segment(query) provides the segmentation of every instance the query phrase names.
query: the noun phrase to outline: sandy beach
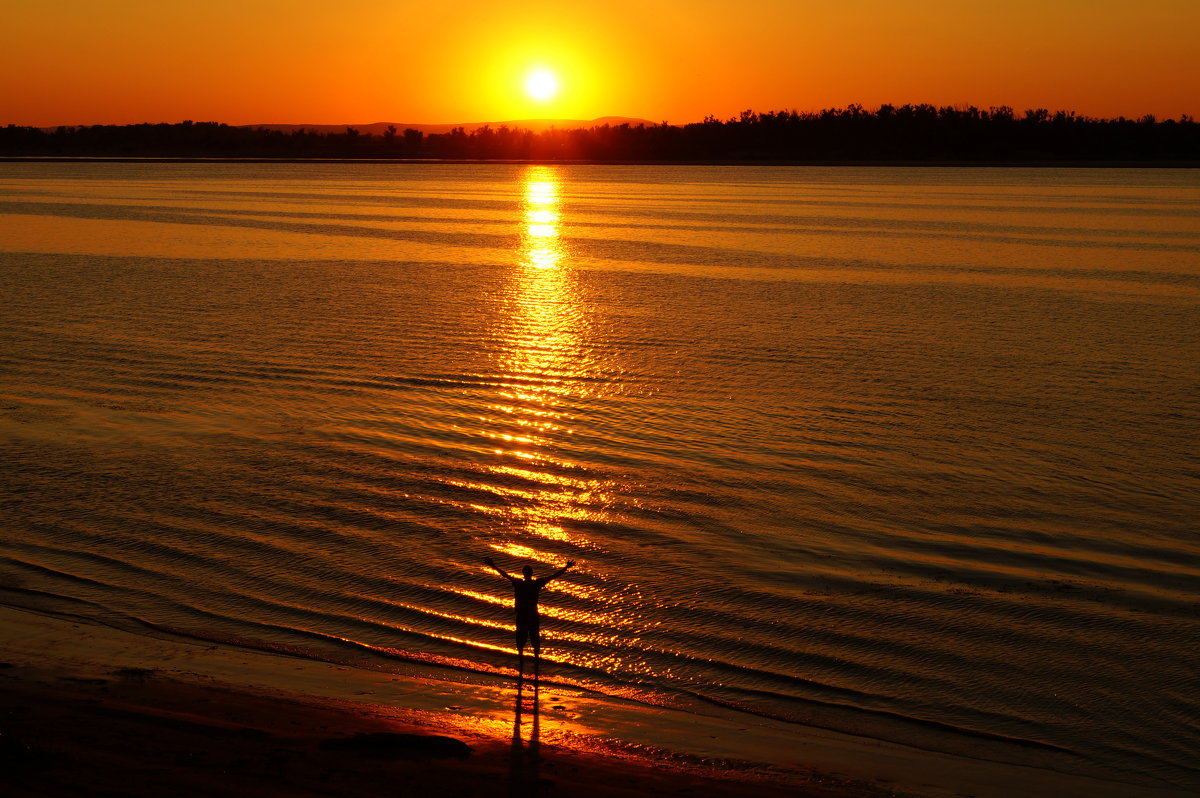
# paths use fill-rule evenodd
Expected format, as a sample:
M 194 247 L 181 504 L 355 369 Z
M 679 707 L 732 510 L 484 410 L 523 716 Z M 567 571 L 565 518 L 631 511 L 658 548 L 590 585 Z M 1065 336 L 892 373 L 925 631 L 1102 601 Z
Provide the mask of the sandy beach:
M 484 689 L 468 709 L 468 687 L 438 680 L 435 673 L 403 678 L 234 648 L 147 637 L 48 614 L 0 607 L 5 652 L 0 670 L 0 754 L 15 795 L 395 795 L 398 789 L 410 795 L 636 795 L 665 790 L 693 795 L 884 795 L 890 792 L 814 773 L 686 755 L 573 731 L 569 715 L 591 711 L 543 684 L 537 730 L 527 698 L 518 739 L 513 737 L 513 698 Z
M 859 798 L 896 795 L 947 796 L 956 795 L 1159 796 L 1183 795 L 1027 768 L 981 762 L 784 724 L 732 722 L 719 713 L 700 715 L 618 702 L 553 686 L 550 673 L 538 692 L 536 717 L 528 688 L 518 717 L 512 684 L 474 684 L 425 666 L 399 676 L 239 648 L 133 633 L 72 618 L 0 606 L 0 758 L 8 775 L 9 795 L 281 795 L 472 795 L 615 796 L 663 793 L 705 796 L 757 795 Z

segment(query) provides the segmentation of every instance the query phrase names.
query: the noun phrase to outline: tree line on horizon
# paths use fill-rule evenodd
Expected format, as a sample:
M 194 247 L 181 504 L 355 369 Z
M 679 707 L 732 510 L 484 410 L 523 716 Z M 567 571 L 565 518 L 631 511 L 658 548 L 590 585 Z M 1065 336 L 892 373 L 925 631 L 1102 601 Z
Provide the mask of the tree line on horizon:
M 1190 116 L 1161 120 L 1149 115 L 1137 119 L 1085 117 L 1069 111 L 1027 110 L 1020 114 L 1007 106 L 985 109 L 926 105 L 883 106 L 873 111 L 852 105 L 818 112 L 748 111 L 724 120 L 709 116 L 700 122 L 681 125 L 605 125 L 582 129 L 551 129 L 539 132 L 502 126 L 427 135 L 416 129 L 398 130 L 393 126 L 377 136 L 348 126 L 343 132 L 283 131 L 210 122 L 195 123 L 69 126 L 48 129 L 10 125 L 0 128 L 0 157 L 151 157 L 558 160 L 619 161 L 953 161 L 1004 162 L 1043 161 L 1200 161 L 1200 125 Z

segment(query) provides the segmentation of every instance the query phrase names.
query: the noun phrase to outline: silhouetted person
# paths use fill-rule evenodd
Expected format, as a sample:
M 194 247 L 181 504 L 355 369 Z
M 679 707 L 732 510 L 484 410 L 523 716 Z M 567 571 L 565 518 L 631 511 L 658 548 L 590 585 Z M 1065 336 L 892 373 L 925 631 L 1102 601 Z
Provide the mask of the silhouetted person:
M 532 567 L 527 565 L 522 568 L 523 580 L 513 576 L 497 566 L 491 558 L 486 558 L 485 563 L 511 582 L 514 590 L 516 617 L 516 639 L 519 657 L 519 672 L 522 677 L 524 673 L 524 648 L 528 640 L 532 642 L 535 661 L 535 676 L 538 671 L 540 660 L 540 622 L 538 610 L 538 598 L 540 591 L 546 584 L 562 575 L 566 570 L 575 565 L 575 561 L 569 561 L 561 569 L 546 577 L 534 580 Z

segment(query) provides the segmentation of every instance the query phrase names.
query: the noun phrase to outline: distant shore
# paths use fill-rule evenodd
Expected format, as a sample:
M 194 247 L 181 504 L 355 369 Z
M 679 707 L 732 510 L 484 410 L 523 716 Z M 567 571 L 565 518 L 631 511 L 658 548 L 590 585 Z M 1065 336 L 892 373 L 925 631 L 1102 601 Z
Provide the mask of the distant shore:
M 232 125 L 215 121 L 43 127 L 0 126 L 0 154 L 8 156 L 151 156 L 167 158 L 301 158 L 499 160 L 605 163 L 650 162 L 693 163 L 919 163 L 1024 164 L 1034 162 L 1068 162 L 1076 165 L 1155 162 L 1166 164 L 1200 161 L 1200 125 L 1189 115 L 1160 120 L 1155 117 L 1100 119 L 1065 110 L 962 107 L 884 104 L 872 110 L 853 104 L 815 112 L 747 110 L 735 117 L 675 125 L 609 117 L 595 120 L 547 120 L 449 127 L 443 125 L 410 127 L 378 122 L 366 126 Z
M 930 167 L 953 168 L 1094 168 L 1181 169 L 1200 169 L 1200 161 L 1072 161 L 1066 160 L 1028 161 L 882 160 L 861 161 L 849 160 L 812 161 L 774 160 L 598 160 L 574 159 L 495 159 L 331 158 L 214 157 L 58 156 L 0 156 L 0 163 L 133 163 L 240 164 L 454 164 L 632 166 L 745 166 L 822 167 Z
M 683 793 L 694 797 L 843 798 L 970 795 L 986 798 L 1014 795 L 1068 798 L 1182 798 L 1183 794 L 929 752 L 790 724 L 782 732 L 773 726 L 634 705 L 543 684 L 537 728 L 527 713 L 514 724 L 513 685 L 440 680 L 437 672 L 381 673 L 282 655 L 122 630 L 69 617 L 0 605 L 0 752 L 10 797 L 114 793 L 137 798 L 160 796 L 394 796 L 402 784 L 406 795 L 614 798 L 659 793 Z

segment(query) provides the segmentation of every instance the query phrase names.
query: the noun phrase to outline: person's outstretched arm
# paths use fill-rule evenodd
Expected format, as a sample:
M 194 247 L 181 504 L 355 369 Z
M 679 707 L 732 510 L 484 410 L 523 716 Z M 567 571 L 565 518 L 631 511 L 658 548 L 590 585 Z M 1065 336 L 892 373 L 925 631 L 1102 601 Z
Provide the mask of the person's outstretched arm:
M 512 576 L 496 565 L 492 558 L 488 557 L 483 561 L 500 575 L 510 581 L 517 581 L 515 577 Z
M 571 560 L 566 563 L 562 568 L 548 576 L 538 581 L 542 582 L 544 584 L 557 578 L 567 571 L 567 570 L 575 565 L 575 561 Z

